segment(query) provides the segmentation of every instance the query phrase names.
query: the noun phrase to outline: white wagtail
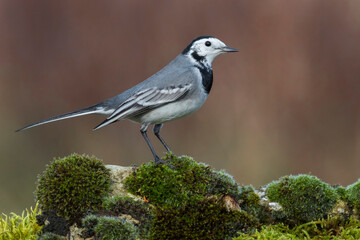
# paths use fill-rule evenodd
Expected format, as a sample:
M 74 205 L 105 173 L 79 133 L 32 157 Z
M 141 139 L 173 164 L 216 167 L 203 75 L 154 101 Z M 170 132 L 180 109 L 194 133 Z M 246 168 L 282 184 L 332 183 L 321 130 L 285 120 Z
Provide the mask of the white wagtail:
M 223 42 L 216 38 L 209 36 L 202 36 L 193 40 L 177 57 L 161 70 L 144 81 L 116 96 L 94 105 L 86 108 L 52 117 L 17 130 L 19 131 L 52 122 L 69 118 L 90 114 L 102 114 L 109 115 L 107 119 L 93 129 L 95 130 L 120 120 L 127 119 L 142 124 L 140 131 L 148 145 L 155 159 L 155 163 L 163 163 L 156 153 L 147 136 L 147 129 L 150 124 L 154 124 L 153 131 L 156 136 L 164 146 L 168 152 L 172 152 L 169 147 L 159 133 L 163 123 L 183 117 L 192 113 L 199 109 L 203 104 L 207 98 L 212 86 L 213 80 L 212 62 L 218 55 L 229 52 L 237 52 L 236 49 L 226 46 Z

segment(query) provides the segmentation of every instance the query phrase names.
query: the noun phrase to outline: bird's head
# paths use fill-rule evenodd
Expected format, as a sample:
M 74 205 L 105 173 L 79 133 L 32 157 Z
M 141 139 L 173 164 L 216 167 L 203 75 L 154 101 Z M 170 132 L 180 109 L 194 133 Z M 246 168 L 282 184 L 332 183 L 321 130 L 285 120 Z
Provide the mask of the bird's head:
M 235 49 L 227 46 L 223 42 L 218 39 L 214 37 L 208 36 L 202 36 L 195 39 L 183 50 L 182 54 L 187 56 L 199 63 L 200 63 L 211 66 L 212 62 L 215 58 L 216 57 L 221 54 L 231 52 L 235 52 L 239 51 Z

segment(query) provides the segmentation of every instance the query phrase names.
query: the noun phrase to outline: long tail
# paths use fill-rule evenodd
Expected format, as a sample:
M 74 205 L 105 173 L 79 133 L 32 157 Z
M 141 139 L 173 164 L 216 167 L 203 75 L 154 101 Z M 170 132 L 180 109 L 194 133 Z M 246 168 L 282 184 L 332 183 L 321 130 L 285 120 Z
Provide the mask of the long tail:
M 17 130 L 15 131 L 17 132 L 28 129 L 34 127 L 52 122 L 70 118 L 86 115 L 93 114 L 108 114 L 112 112 L 111 110 L 105 110 L 104 107 L 98 106 L 99 105 L 95 105 L 93 106 L 75 111 L 63 114 L 51 117 L 35 123 L 29 125 L 24 127 Z

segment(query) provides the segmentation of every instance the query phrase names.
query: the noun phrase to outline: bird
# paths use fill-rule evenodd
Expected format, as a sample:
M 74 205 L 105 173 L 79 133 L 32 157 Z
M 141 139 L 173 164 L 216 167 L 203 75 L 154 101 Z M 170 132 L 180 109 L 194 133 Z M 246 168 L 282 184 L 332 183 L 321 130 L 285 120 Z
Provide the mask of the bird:
M 92 114 L 98 114 L 109 115 L 106 119 L 93 129 L 94 131 L 120 120 L 127 119 L 133 122 L 141 124 L 140 131 L 147 144 L 150 149 L 156 164 L 166 163 L 165 161 L 159 158 L 148 138 L 147 131 L 149 126 L 153 124 L 153 132 L 165 148 L 167 152 L 172 152 L 165 140 L 161 137 L 160 132 L 164 123 L 186 116 L 196 111 L 203 105 L 209 94 L 213 83 L 213 77 L 212 62 L 218 56 L 225 53 L 238 52 L 237 49 L 229 47 L 219 39 L 211 36 L 201 36 L 196 38 L 178 55 L 167 65 L 150 77 L 116 96 L 91 106 L 82 109 L 51 117 L 16 130 L 17 132 L 41 125 L 60 120 Z

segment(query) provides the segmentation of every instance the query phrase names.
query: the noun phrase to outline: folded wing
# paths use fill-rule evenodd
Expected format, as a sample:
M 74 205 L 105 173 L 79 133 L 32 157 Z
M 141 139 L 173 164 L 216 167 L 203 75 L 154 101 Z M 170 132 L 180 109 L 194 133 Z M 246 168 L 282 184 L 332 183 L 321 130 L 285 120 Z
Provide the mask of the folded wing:
M 107 125 L 119 120 L 128 118 L 136 116 L 146 112 L 152 109 L 172 102 L 184 96 L 190 90 L 191 84 L 183 84 L 185 85 L 173 86 L 168 87 L 160 89 L 155 87 L 145 89 L 134 94 L 121 104 L 106 120 L 93 129 L 96 130 Z

